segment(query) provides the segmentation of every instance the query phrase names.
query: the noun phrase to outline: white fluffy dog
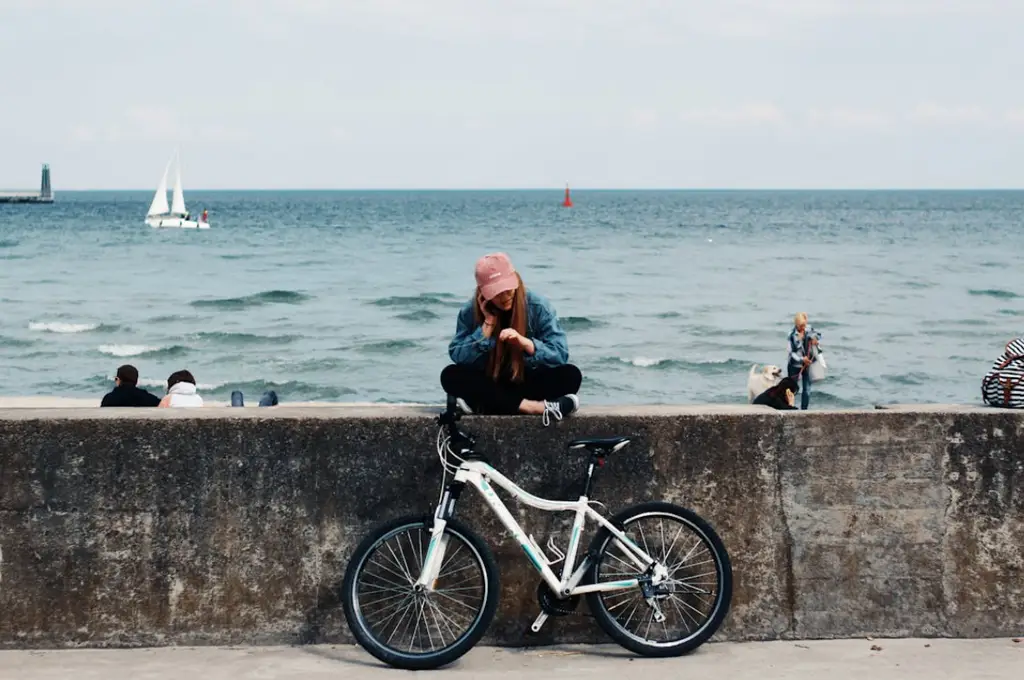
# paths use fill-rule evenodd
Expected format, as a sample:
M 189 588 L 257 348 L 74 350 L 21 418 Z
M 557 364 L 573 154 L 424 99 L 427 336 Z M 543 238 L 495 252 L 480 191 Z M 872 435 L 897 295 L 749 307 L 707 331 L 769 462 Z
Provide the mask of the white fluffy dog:
M 748 382 L 747 386 L 748 394 L 748 403 L 752 403 L 756 397 L 766 390 L 778 384 L 783 377 L 781 369 L 773 365 L 765 365 L 758 370 L 758 365 L 754 363 L 751 367 L 748 377 Z

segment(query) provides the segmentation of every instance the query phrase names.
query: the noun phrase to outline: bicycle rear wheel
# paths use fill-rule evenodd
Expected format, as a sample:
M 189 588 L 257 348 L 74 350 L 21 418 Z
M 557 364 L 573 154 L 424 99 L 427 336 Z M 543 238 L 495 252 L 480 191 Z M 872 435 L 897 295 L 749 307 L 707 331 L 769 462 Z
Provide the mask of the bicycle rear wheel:
M 413 587 L 421 572 L 432 530 L 433 518 L 404 517 L 374 529 L 356 549 L 350 559 L 343 584 L 343 606 L 349 627 L 359 644 L 376 658 L 395 667 L 412 670 L 432 669 L 452 662 L 464 654 L 478 642 L 493 618 L 499 595 L 498 570 L 489 547 L 459 522 L 448 521 L 445 531 L 448 541 L 440 572 L 432 591 L 417 592 Z
M 610 637 L 625 648 L 645 656 L 678 656 L 696 649 L 716 632 L 728 612 L 732 591 L 732 573 L 730 561 L 723 543 L 708 523 L 690 510 L 664 502 L 649 502 L 626 509 L 611 519 L 641 549 L 668 569 L 669 579 L 654 588 L 654 598 L 666 618 L 662 623 L 655 620 L 656 610 L 649 605 L 639 588 L 587 593 L 588 605 L 600 625 Z M 598 583 L 636 578 L 639 570 L 623 551 L 618 541 L 603 527 L 591 542 L 590 554 L 597 556 L 587 577 L 589 583 Z

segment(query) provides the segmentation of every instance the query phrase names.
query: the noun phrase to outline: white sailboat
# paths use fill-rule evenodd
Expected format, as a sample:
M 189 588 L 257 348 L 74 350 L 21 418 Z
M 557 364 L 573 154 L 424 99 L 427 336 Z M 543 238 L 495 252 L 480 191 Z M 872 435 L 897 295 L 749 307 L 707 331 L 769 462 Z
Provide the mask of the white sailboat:
M 177 151 L 166 167 L 147 213 L 145 223 L 154 228 L 168 228 L 209 229 L 209 223 L 202 219 L 193 219 L 186 207 L 182 187 L 180 158 Z M 175 181 L 172 193 L 172 201 L 169 207 L 167 201 L 167 185 L 168 175 L 173 162 L 175 166 Z

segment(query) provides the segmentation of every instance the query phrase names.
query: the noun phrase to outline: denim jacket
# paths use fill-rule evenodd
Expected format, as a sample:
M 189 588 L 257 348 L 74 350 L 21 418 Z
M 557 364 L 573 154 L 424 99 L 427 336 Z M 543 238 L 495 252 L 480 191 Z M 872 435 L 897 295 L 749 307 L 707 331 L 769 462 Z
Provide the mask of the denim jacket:
M 527 290 L 527 337 L 534 342 L 535 351 L 532 356 L 524 353 L 526 368 L 553 367 L 568 363 L 569 354 L 566 335 L 560 326 L 554 308 L 546 298 Z M 474 313 L 475 300 L 471 300 L 462 307 L 458 316 L 456 333 L 449 345 L 449 355 L 455 364 L 485 367 L 487 358 L 496 341 L 496 337 L 484 338 L 482 328 L 476 324 Z
M 804 357 L 809 356 L 812 360 L 816 358 L 818 354 L 817 346 L 812 346 L 808 343 L 810 338 L 814 338 L 820 342 L 821 336 L 820 332 L 816 331 L 808 324 L 805 328 L 803 339 L 799 338 L 795 326 L 791 331 L 788 342 L 789 356 L 788 362 L 790 366 L 797 366 L 801 365 Z

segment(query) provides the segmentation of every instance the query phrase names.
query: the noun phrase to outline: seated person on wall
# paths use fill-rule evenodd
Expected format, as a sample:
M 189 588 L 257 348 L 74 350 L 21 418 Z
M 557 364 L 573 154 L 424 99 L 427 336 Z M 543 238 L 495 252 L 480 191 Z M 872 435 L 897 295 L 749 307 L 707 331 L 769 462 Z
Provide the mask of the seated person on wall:
M 764 391 L 753 400 L 752 404 L 766 405 L 778 410 L 798 410 L 795 405 L 795 396 L 799 389 L 798 385 L 795 379 L 791 377 L 785 377 L 778 384 Z
M 131 365 L 122 365 L 117 370 L 115 381 L 115 388 L 101 399 L 101 407 L 157 407 L 160 403 L 160 398 L 137 386 L 139 375 L 137 368 Z
M 1024 335 L 1010 341 L 1005 347 L 1003 352 L 995 361 L 991 369 L 982 382 L 982 396 L 985 403 L 992 406 L 1011 408 L 1024 408 Z
M 176 408 L 181 407 L 203 407 L 203 399 L 197 393 L 196 380 L 188 370 L 181 370 L 173 373 L 169 376 L 167 383 L 167 395 L 160 401 L 159 406 Z
M 444 369 L 441 375 L 441 385 L 464 412 L 495 415 L 526 414 L 542 415 L 545 423 L 568 416 L 579 407 L 578 392 L 582 379 L 580 370 L 569 363 L 567 340 L 551 304 L 546 298 L 528 290 L 505 253 L 492 253 L 479 258 L 475 268 L 476 290 L 473 298 L 464 305 L 458 316 L 456 333 L 449 346 L 449 354 L 454 363 Z

